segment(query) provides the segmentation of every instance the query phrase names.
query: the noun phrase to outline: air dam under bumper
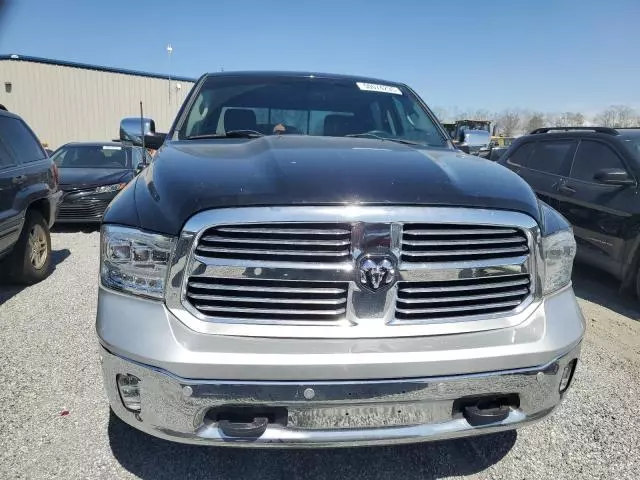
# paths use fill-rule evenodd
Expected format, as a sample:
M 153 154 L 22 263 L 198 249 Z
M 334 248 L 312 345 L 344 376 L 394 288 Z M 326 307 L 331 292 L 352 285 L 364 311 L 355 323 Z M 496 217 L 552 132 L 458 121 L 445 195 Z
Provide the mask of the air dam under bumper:
M 232 382 L 198 381 L 182 379 L 156 369 L 123 359 L 101 349 L 105 383 L 112 409 L 118 417 L 130 425 L 157 437 L 184 443 L 218 445 L 268 447 L 323 447 L 407 443 L 470 436 L 512 429 L 543 418 L 559 404 L 564 394 L 558 393 L 564 368 L 579 357 L 579 345 L 561 357 L 541 367 L 479 374 L 400 380 L 337 382 Z M 216 420 L 216 413 L 235 406 L 251 407 L 260 412 L 285 412 L 278 423 L 270 423 L 260 436 L 252 438 L 228 437 Z M 473 405 L 478 398 L 492 398 L 497 396 L 518 400 L 508 408 L 505 419 L 475 425 L 462 414 L 464 405 Z M 116 374 L 135 374 L 141 381 L 141 412 L 131 412 L 123 407 L 116 384 Z

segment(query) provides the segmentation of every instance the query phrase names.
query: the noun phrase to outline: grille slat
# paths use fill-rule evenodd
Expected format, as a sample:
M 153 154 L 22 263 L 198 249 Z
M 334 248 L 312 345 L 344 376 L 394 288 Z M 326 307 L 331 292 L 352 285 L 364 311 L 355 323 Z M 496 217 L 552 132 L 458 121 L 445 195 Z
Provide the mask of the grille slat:
M 519 229 L 485 225 L 449 224 L 410 224 L 404 226 L 402 240 L 402 250 L 401 261 L 409 263 L 446 262 L 457 261 L 484 260 L 523 256 L 529 254 L 528 239 L 524 232 Z
M 443 240 L 417 240 L 419 241 L 405 239 L 402 243 L 412 246 L 428 246 L 469 245 L 489 245 L 495 243 L 497 240 L 493 239 L 477 239 Z M 513 238 L 501 238 L 499 241 L 504 244 L 515 243 L 526 243 L 526 239 L 517 237 Z
M 235 302 L 252 303 L 280 303 L 287 304 L 296 303 L 306 305 L 338 305 L 346 303 L 346 298 L 326 299 L 311 299 L 289 298 L 250 297 L 244 297 L 240 296 L 236 297 L 232 296 L 201 294 L 188 294 L 188 297 L 195 300 L 218 301 L 222 301 L 231 303 Z
M 520 297 L 528 293 L 528 288 L 521 289 L 507 292 L 487 293 L 472 295 L 466 295 L 454 298 L 457 301 L 483 300 L 497 298 L 506 298 L 516 296 Z M 416 298 L 412 299 L 398 299 L 398 303 L 414 304 L 437 303 L 451 302 L 451 298 L 447 297 L 443 297 L 439 298 L 432 298 L 420 299 Z
M 235 238 L 215 236 L 205 236 L 200 241 L 216 243 L 222 242 L 223 243 L 241 243 L 264 244 L 270 244 L 275 241 L 271 239 L 247 238 Z M 331 246 L 341 246 L 350 245 L 350 239 L 334 240 L 328 240 L 324 239 L 314 240 L 290 239 L 281 241 L 288 243 L 302 245 Z
M 198 251 L 204 253 L 212 253 L 224 255 L 237 255 L 261 257 L 270 255 L 299 256 L 318 256 L 323 257 L 327 256 L 332 257 L 347 257 L 350 253 L 349 249 L 337 251 L 317 251 L 289 250 L 279 249 L 275 250 L 248 248 L 229 248 L 200 245 L 199 244 Z
M 413 293 L 452 292 L 462 291 L 466 292 L 470 289 L 467 285 L 453 286 L 426 287 L 404 288 L 402 292 L 409 294 Z M 497 283 L 479 284 L 473 286 L 474 290 L 481 290 L 501 288 L 525 285 L 529 284 L 529 277 L 525 277 L 517 280 L 505 281 Z
M 196 308 L 204 311 L 226 313 L 232 314 L 235 313 L 250 313 L 274 315 L 293 316 L 299 316 L 301 311 L 294 309 L 278 309 L 250 307 L 236 307 L 220 306 L 198 305 L 196 303 Z M 312 315 L 317 315 L 334 316 L 346 313 L 345 307 L 340 309 L 330 310 L 305 310 L 303 314 Z
M 456 235 L 505 235 L 517 233 L 517 229 L 510 229 L 497 227 L 493 228 L 472 228 L 468 229 L 462 228 L 458 229 L 446 228 L 437 228 L 433 229 L 421 228 L 409 228 L 404 229 L 404 235 L 422 235 L 433 236 Z M 442 225 L 432 225 L 435 227 L 442 227 Z
M 242 320 L 247 319 L 272 322 L 296 322 L 300 324 L 335 322 L 345 318 L 348 295 L 348 283 L 318 282 L 247 279 L 192 277 L 187 285 L 187 298 L 198 311 L 207 317 Z
M 256 227 L 248 227 L 244 228 L 236 227 L 217 227 L 216 230 L 223 233 L 260 234 L 287 235 L 346 235 L 350 234 L 350 229 L 344 229 L 300 228 L 290 227 L 285 227 L 270 228 Z
M 487 249 L 476 249 L 472 250 L 468 249 L 462 250 L 451 250 L 429 251 L 403 251 L 403 255 L 410 257 L 432 257 L 453 256 L 459 256 L 459 257 L 471 255 L 485 255 L 496 254 L 496 255 L 508 253 L 520 254 L 528 252 L 528 246 L 523 246 L 521 247 L 495 248 Z
M 336 288 L 312 288 L 290 287 L 277 287 L 258 285 L 249 285 L 251 284 L 238 285 L 210 284 L 197 282 L 190 282 L 189 286 L 193 288 L 212 290 L 219 290 L 264 292 L 283 293 L 308 294 L 321 294 L 334 295 L 344 293 L 344 289 Z
M 208 229 L 201 238 L 196 249 L 197 254 L 204 257 L 258 261 L 314 263 L 336 263 L 349 261 L 351 257 L 351 224 L 342 224 L 277 223 L 279 224 L 243 224 L 235 226 L 223 225 Z
M 398 308 L 397 312 L 405 314 L 421 314 L 458 312 L 474 310 L 488 309 L 486 305 L 470 305 L 468 306 L 454 306 L 440 307 L 417 309 L 406 309 Z M 491 308 L 514 307 L 522 303 L 518 300 L 511 301 L 499 302 L 490 305 Z
M 456 280 L 421 282 L 399 282 L 396 304 L 396 318 L 409 321 L 413 320 L 417 321 L 452 318 L 457 316 L 461 318 L 488 313 L 498 313 L 510 311 L 521 304 L 530 294 L 530 280 L 528 274 L 511 275 L 461 280 Z

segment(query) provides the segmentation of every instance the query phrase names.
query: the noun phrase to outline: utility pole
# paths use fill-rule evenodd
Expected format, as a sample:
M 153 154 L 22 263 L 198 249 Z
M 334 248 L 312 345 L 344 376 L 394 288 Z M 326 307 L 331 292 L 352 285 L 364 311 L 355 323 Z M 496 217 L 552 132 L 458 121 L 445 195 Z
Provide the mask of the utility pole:
M 168 43 L 166 50 L 168 54 L 168 64 L 169 76 L 168 81 L 169 79 L 169 84 L 168 97 L 169 105 L 171 105 L 171 57 L 173 50 L 171 43 Z

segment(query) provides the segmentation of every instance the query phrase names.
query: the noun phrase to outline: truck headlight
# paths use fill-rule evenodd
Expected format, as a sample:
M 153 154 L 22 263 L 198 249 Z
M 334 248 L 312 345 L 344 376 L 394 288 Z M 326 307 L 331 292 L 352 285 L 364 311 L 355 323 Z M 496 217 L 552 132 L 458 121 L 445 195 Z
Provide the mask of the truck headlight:
M 542 254 L 544 261 L 544 271 L 543 294 L 550 294 L 569 284 L 570 283 L 574 258 L 576 253 L 576 244 L 572 229 L 566 229 L 542 238 Z
M 102 285 L 108 288 L 137 295 L 158 299 L 162 298 L 164 294 L 164 289 L 169 263 L 175 242 L 173 237 L 147 232 L 132 228 L 110 225 L 104 225 L 101 234 L 101 266 L 100 273 Z
M 114 192 L 118 191 L 122 189 L 126 186 L 126 183 L 117 183 L 119 184 L 115 184 L 100 186 L 95 189 L 96 194 L 97 193 L 103 193 Z

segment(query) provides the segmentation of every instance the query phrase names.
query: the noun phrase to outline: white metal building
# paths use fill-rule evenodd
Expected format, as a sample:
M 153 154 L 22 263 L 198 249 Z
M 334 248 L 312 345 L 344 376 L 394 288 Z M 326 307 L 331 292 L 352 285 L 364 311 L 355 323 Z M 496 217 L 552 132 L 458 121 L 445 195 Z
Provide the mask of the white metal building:
M 23 117 L 43 142 L 53 149 L 71 141 L 107 141 L 118 137 L 120 118 L 140 115 L 140 101 L 144 102 L 144 116 L 155 119 L 157 131 L 167 131 L 175 115 L 194 83 L 196 79 L 162 75 L 47 59 L 14 55 L 0 55 L 0 102 L 10 111 Z

